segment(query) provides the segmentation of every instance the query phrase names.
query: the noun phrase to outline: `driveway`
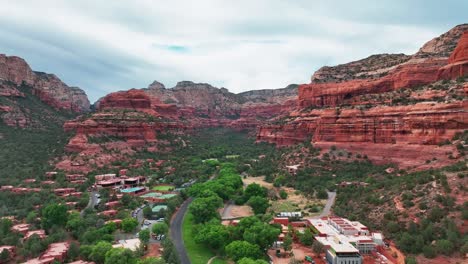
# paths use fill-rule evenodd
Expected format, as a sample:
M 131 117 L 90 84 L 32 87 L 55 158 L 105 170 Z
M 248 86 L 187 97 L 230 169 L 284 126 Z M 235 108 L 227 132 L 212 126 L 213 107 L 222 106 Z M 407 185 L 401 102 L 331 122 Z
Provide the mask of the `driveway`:
M 330 214 L 331 208 L 333 205 L 335 201 L 336 197 L 336 192 L 327 192 L 328 194 L 328 199 L 326 204 L 322 212 L 318 217 L 319 218 L 327 216 Z
M 176 249 L 179 254 L 180 262 L 182 264 L 191 264 L 191 263 L 184 245 L 182 234 L 182 226 L 183 220 L 189 206 L 193 199 L 194 198 L 189 198 L 184 202 L 174 216 L 171 221 L 170 230 L 171 237 L 173 241 L 174 245 Z

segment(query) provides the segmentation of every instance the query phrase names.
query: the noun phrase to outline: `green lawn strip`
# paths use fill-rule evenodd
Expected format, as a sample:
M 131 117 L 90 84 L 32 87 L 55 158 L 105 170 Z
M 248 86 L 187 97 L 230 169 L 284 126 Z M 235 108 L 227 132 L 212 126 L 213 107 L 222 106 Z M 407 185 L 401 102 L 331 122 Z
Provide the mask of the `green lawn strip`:
M 214 256 L 210 249 L 203 245 L 195 243 L 192 231 L 193 222 L 192 219 L 193 218 L 191 214 L 187 213 L 184 219 L 182 227 L 182 234 L 184 242 L 185 247 L 192 264 L 206 264 L 210 258 Z
M 163 185 L 159 186 L 156 186 L 152 188 L 153 190 L 158 191 L 168 191 L 175 188 L 173 187 L 175 186 L 170 186 Z

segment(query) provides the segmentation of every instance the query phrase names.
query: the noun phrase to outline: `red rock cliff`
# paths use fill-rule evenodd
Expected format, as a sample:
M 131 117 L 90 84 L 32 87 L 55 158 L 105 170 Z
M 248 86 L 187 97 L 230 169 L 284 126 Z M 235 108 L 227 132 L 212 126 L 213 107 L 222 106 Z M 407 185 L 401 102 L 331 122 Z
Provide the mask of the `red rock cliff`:
M 456 48 L 450 57 L 448 61 L 449 64 L 441 68 L 438 73 L 438 79 L 454 79 L 459 77 L 468 75 L 468 31 L 466 31 L 461 37 Z
M 33 72 L 27 63 L 22 58 L 0 54 L 0 95 L 8 95 L 4 93 L 16 95 L 21 95 L 22 93 L 15 89 L 23 84 L 31 87 L 33 94 L 39 97 L 44 102 L 57 109 L 67 110 L 79 113 L 89 111 L 90 103 L 84 91 L 76 87 L 69 87 L 54 75 L 38 72 Z
M 309 141 L 318 146 L 327 147 L 334 145 L 347 150 L 368 155 L 370 159 L 379 162 L 394 162 L 404 167 L 425 166 L 425 161 L 436 158 L 437 162 L 431 166 L 443 166 L 457 159 L 458 151 L 451 145 L 437 146 L 453 138 L 456 133 L 468 129 L 467 96 L 467 81 L 437 82 L 440 78 L 452 79 L 465 75 L 467 38 L 468 23 L 457 27 L 427 43 L 413 56 L 399 55 L 375 55 L 363 60 L 333 67 L 324 67 L 312 76 L 312 83 L 299 86 L 298 109 L 282 120 L 277 120 L 274 124 L 261 126 L 257 134 L 257 139 L 283 145 L 289 145 Z

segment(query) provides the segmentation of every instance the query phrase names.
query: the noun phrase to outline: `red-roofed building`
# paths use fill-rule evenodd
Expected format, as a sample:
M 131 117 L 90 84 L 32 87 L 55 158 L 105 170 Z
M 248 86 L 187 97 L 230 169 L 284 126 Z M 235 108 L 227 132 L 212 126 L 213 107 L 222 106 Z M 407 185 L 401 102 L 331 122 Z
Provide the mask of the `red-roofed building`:
M 55 184 L 55 181 L 49 180 L 45 181 L 42 181 L 41 184 L 44 185 L 51 185 Z
M 50 244 L 48 248 L 44 254 L 39 258 L 41 258 L 45 259 L 52 258 L 57 261 L 62 262 L 64 262 L 66 258 L 70 245 L 68 242 L 60 242 L 58 243 L 54 243 Z
M 26 179 L 22 182 L 27 183 L 32 183 L 36 182 L 36 179 L 35 179 L 29 178 L 31 179 Z
M 79 261 L 75 261 L 67 264 L 95 264 L 95 262 L 89 262 L 81 260 L 77 260 Z
M 72 181 L 82 180 L 86 180 L 86 177 L 84 175 L 80 174 L 67 174 L 66 177 L 67 181 L 71 182 Z
M 30 225 L 28 224 L 19 224 L 12 226 L 11 230 L 14 232 L 25 234 L 29 231 Z
M 46 172 L 46 177 L 50 179 L 55 178 L 55 177 L 58 173 L 59 172 L 52 171 L 50 172 Z
M 4 185 L 0 187 L 0 191 L 11 191 L 14 187 L 15 186 L 9 185 Z
M 69 194 L 75 192 L 75 188 L 56 188 L 55 190 L 54 188 L 54 193 L 59 196 L 65 196 L 63 195 Z
M 28 231 L 25 235 L 23 239 L 23 240 L 27 240 L 33 236 L 33 235 L 37 235 L 40 239 L 43 239 L 47 237 L 45 231 L 46 230 L 35 230 L 31 231 Z
M 122 220 L 120 219 L 115 219 L 107 221 L 106 220 L 105 224 L 112 223 L 114 223 L 118 226 L 120 226 L 122 222 Z
M 120 205 L 120 202 L 118 201 L 113 201 L 105 203 L 105 206 L 108 208 L 114 208 Z
M 100 175 L 96 175 L 95 178 L 96 181 L 110 180 L 116 178 L 116 174 L 102 174 Z
M 16 254 L 16 247 L 14 246 L 4 245 L 6 246 L 0 246 L 0 253 L 1 253 L 5 250 L 9 252 L 9 254 L 10 258 L 14 258 Z
M 117 210 L 105 210 L 107 211 L 103 211 L 98 214 L 99 215 L 111 216 L 115 216 L 118 212 Z
M 109 188 L 118 186 L 122 185 L 122 179 L 111 179 L 107 180 L 103 180 L 96 182 L 96 185 L 99 187 L 105 188 Z

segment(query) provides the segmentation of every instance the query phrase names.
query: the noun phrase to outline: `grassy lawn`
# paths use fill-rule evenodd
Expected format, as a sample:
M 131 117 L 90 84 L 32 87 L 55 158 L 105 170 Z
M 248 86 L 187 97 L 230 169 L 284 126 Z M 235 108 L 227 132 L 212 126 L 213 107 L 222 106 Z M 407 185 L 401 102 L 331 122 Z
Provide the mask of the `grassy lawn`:
M 197 244 L 194 240 L 192 233 L 192 215 L 189 213 L 187 213 L 184 219 L 182 227 L 182 233 L 185 246 L 190 259 L 192 264 L 206 264 L 210 258 L 214 256 L 214 255 L 208 248 L 203 245 Z M 226 263 L 224 262 L 216 262 L 219 263 Z
M 279 201 L 273 201 L 272 204 L 271 209 L 275 212 L 291 212 L 300 210 L 298 206 L 289 201 L 281 200 L 277 200 Z
M 174 186 L 168 185 L 159 185 L 161 186 L 156 186 L 152 188 L 153 190 L 158 191 L 169 191 L 174 189 Z

